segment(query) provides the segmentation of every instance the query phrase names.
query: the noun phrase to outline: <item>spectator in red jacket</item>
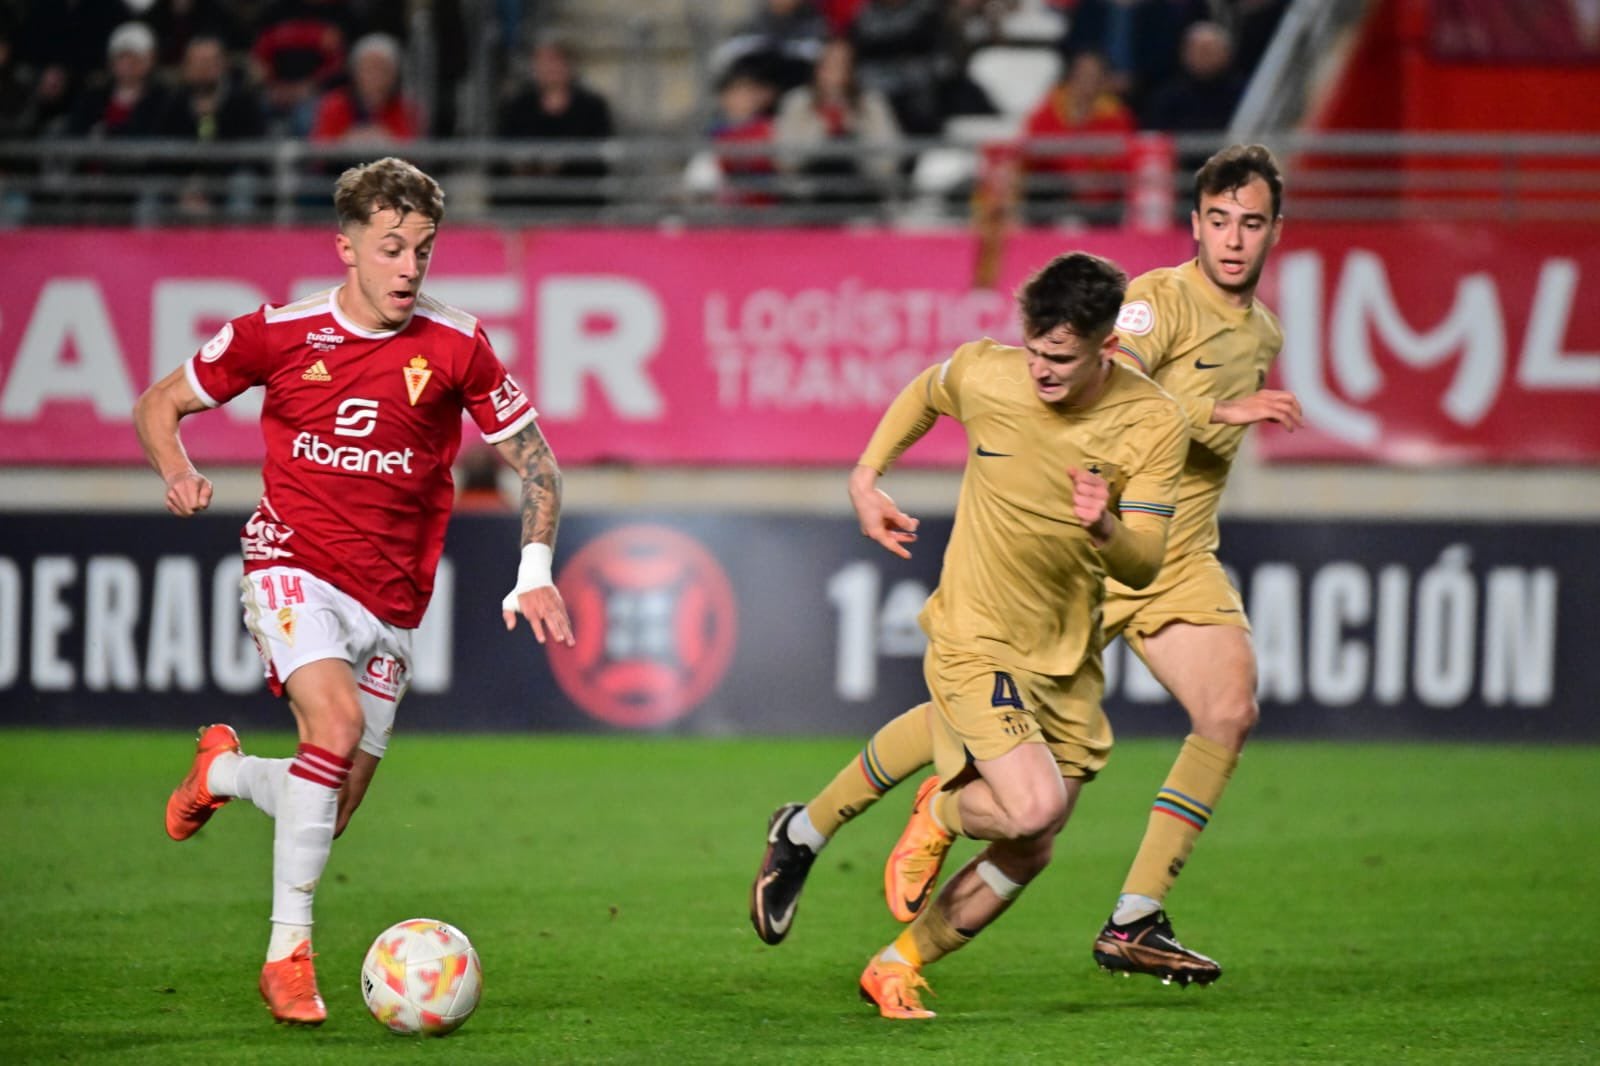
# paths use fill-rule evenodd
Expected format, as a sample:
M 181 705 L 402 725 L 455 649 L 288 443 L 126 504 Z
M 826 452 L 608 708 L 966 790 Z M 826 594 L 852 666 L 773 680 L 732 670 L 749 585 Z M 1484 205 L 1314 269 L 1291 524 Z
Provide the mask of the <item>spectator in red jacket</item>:
M 1128 172 L 1127 137 L 1137 129 L 1132 111 L 1109 86 L 1109 72 L 1105 58 L 1094 50 L 1074 54 L 1064 75 L 1026 121 L 1025 136 L 1028 141 L 1053 141 L 1090 136 L 1115 138 L 1110 153 L 1103 148 L 1078 150 L 1061 143 L 1024 146 L 1023 168 L 1031 177 L 1027 188 L 1031 199 L 1060 203 L 1062 199 L 1085 208 L 1085 214 L 1095 221 L 1115 221 L 1107 207 L 1124 199 L 1120 179 Z
M 349 59 L 350 81 L 348 85 L 325 94 L 320 103 L 311 133 L 313 141 L 379 144 L 414 140 L 422 134 L 421 117 L 415 105 L 400 89 L 400 47 L 395 39 L 385 34 L 370 34 L 357 40 L 351 49 Z

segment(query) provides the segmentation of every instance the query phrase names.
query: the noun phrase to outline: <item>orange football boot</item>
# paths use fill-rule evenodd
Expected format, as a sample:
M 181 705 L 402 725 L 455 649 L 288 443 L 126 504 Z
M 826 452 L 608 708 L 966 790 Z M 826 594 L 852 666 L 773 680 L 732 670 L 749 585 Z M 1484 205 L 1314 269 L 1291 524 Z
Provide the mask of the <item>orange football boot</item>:
M 876 1005 L 882 1017 L 895 1020 L 918 1020 L 936 1017 L 936 1012 L 923 1008 L 917 989 L 931 989 L 916 968 L 907 963 L 884 960 L 881 956 L 873 956 L 860 979 L 860 998 Z
M 260 993 L 277 1021 L 295 1025 L 318 1026 L 326 1019 L 326 1008 L 318 991 L 311 947 L 309 941 L 301 944 L 285 959 L 264 963 L 260 980 Z
M 908 824 L 891 852 L 884 869 L 885 898 L 890 912 L 903 923 L 912 921 L 931 897 L 944 861 L 954 838 L 935 822 L 929 809 L 940 784 L 938 776 L 930 776 L 919 787 Z
M 208 772 L 215 759 L 224 752 L 241 753 L 240 742 L 234 730 L 226 724 L 212 724 L 199 732 L 196 755 L 188 774 L 170 796 L 166 806 L 165 823 L 167 835 L 179 842 L 190 837 L 208 821 L 214 812 L 227 803 L 231 797 L 214 797 L 206 787 Z

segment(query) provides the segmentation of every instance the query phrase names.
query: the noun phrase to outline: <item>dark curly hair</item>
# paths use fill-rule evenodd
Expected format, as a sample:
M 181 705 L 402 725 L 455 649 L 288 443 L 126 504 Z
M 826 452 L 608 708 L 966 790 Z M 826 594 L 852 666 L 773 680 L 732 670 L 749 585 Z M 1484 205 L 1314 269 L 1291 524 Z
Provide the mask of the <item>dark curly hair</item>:
M 343 171 L 335 185 L 334 202 L 340 228 L 354 224 L 367 225 L 375 212 L 394 209 L 403 216 L 416 211 L 438 225 L 444 214 L 444 193 L 437 181 L 407 161 L 394 157 L 387 157 Z
M 1239 189 L 1257 176 L 1265 181 L 1270 189 L 1273 219 L 1280 217 L 1283 185 L 1281 170 L 1273 153 L 1266 146 L 1236 144 L 1220 150 L 1209 158 L 1194 175 L 1194 208 L 1198 212 L 1202 195 L 1216 195 Z
M 1025 337 L 1030 339 L 1042 336 L 1064 325 L 1080 337 L 1099 337 L 1111 328 L 1118 314 L 1128 282 L 1126 274 L 1109 260 L 1084 252 L 1073 252 L 1058 256 L 1029 278 L 1018 291 L 1017 298 Z

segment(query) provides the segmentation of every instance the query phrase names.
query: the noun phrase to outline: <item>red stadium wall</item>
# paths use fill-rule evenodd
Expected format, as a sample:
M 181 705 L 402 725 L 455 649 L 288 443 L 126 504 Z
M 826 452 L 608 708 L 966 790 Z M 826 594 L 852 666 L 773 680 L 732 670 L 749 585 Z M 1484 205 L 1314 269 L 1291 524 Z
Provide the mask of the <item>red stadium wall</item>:
M 1516 12 L 1523 36 L 1512 38 L 1513 27 L 1496 25 L 1493 13 L 1509 5 L 1449 5 L 1436 0 L 1379 0 L 1365 22 L 1339 82 L 1325 98 L 1309 125 L 1314 129 L 1484 132 L 1565 133 L 1600 130 L 1600 49 L 1591 49 L 1575 29 L 1568 33 L 1557 23 L 1529 27 L 1539 17 L 1527 11 Z M 1443 20 L 1452 12 L 1471 24 L 1455 33 Z M 1523 57 L 1525 51 L 1553 52 L 1563 42 L 1567 49 L 1550 58 Z M 1471 41 L 1476 31 L 1491 39 L 1475 46 Z M 1565 5 L 1549 4 L 1552 13 Z
M 1577 26 L 1566 3 L 1512 5 L 1493 0 L 1378 0 L 1361 28 L 1339 79 L 1320 101 L 1307 125 L 1311 130 L 1422 133 L 1580 135 L 1600 130 L 1600 26 Z M 1518 211 L 1558 199 L 1571 203 L 1574 181 L 1591 190 L 1587 195 L 1600 202 L 1600 161 L 1591 155 L 1523 154 L 1514 161 L 1491 152 L 1473 155 L 1416 152 L 1386 156 L 1305 155 L 1296 161 L 1302 173 L 1333 175 L 1361 168 L 1371 174 L 1367 189 L 1337 185 L 1331 197 L 1386 199 L 1392 195 L 1516 217 Z M 1320 196 L 1314 184 L 1301 186 L 1297 196 L 1303 203 Z

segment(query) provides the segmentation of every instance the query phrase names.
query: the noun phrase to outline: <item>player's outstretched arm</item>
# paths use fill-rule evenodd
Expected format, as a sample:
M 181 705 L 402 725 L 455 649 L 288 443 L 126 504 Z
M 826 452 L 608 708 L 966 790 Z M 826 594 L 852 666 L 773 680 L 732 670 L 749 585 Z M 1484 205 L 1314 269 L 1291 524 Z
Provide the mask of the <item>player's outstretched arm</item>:
M 536 422 L 530 422 L 524 429 L 494 446 L 521 477 L 522 552 L 515 588 L 502 600 L 502 614 L 507 630 L 515 628 L 518 614 L 527 619 L 539 643 L 546 643 L 548 638 L 571 647 L 575 642 L 566 607 L 552 576 L 553 553 L 560 517 L 562 478 L 556 460 Z
M 934 395 L 943 392 L 950 365 L 960 356 L 960 351 L 951 360 L 929 367 L 903 388 L 881 417 L 860 459 L 849 475 L 848 494 L 864 535 L 899 557 L 908 559 L 912 556 L 905 546 L 915 541 L 918 520 L 903 513 L 889 496 L 877 487 L 877 480 L 910 446 L 923 437 L 936 422 L 941 412 Z
M 182 366 L 148 388 L 136 402 L 133 413 L 135 428 L 147 458 L 166 484 L 165 504 L 170 512 L 181 517 L 188 517 L 206 509 L 212 500 L 212 485 L 192 464 L 181 441 L 177 425 L 183 417 L 207 409 L 189 383 Z
M 849 497 L 858 518 L 863 535 L 875 541 L 892 553 L 908 560 L 911 556 L 905 545 L 914 542 L 919 521 L 903 513 L 889 496 L 877 487 L 879 472 L 871 466 L 859 463 L 851 472 L 848 485 Z
M 1233 400 L 1220 400 L 1215 403 L 1211 418 L 1212 423 L 1232 425 L 1250 425 L 1262 422 L 1274 422 L 1293 432 L 1304 424 L 1303 414 L 1297 398 L 1291 391 L 1264 389 L 1251 395 Z

